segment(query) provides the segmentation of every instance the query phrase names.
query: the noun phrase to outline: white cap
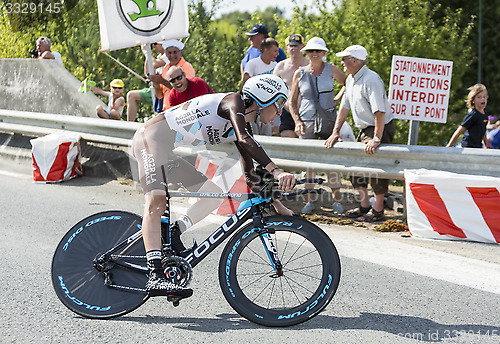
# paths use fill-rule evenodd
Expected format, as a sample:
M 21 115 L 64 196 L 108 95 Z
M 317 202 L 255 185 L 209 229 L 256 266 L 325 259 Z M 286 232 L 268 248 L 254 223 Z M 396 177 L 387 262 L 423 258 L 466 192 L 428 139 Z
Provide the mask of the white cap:
M 356 58 L 360 60 L 366 60 L 368 54 L 366 50 L 363 46 L 359 45 L 352 45 L 347 48 L 343 51 L 335 54 L 339 57 L 351 56 Z
M 183 43 L 178 40 L 174 40 L 176 39 L 172 40 L 168 40 L 161 42 L 164 49 L 166 49 L 170 47 L 175 47 L 181 50 L 185 47 L 184 43 Z
M 329 50 L 326 46 L 326 45 L 325 41 L 321 38 L 317 37 L 312 37 L 307 43 L 305 47 L 301 49 L 301 52 L 304 52 L 308 50 L 322 50 L 326 52 L 330 51 Z

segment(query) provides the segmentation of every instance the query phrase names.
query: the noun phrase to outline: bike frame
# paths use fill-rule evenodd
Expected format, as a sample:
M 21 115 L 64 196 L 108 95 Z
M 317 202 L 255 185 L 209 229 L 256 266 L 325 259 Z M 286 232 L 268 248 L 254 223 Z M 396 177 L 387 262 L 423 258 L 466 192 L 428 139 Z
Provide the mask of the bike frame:
M 258 205 L 272 202 L 271 198 L 265 198 L 253 193 L 210 193 L 188 192 L 167 192 L 167 207 L 161 222 L 170 223 L 170 197 L 177 197 L 216 198 L 227 198 L 242 201 L 237 211 L 227 220 L 193 250 L 186 258 L 189 264 L 194 267 L 206 257 L 227 238 L 231 235 L 250 219 L 253 219 L 254 231 L 258 231 L 263 230 L 262 215 Z M 145 261 L 145 256 L 131 256 L 116 254 L 115 253 L 120 251 L 125 253 L 127 247 L 133 244 L 143 236 L 139 225 L 138 231 L 100 256 L 97 261 L 101 263 L 109 261 L 130 269 L 147 272 L 147 267 L 126 261 L 118 258 L 136 259 Z M 282 266 L 273 253 L 274 245 L 271 238 L 266 235 L 262 235 L 263 244 L 274 268 Z M 170 238 L 165 238 L 170 245 Z

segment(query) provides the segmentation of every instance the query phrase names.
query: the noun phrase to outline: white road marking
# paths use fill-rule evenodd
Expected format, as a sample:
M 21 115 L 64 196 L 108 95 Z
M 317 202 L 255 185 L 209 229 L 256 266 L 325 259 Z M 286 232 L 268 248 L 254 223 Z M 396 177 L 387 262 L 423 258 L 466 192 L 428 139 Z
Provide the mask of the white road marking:
M 26 179 L 31 178 L 31 175 L 23 173 L 19 173 L 11 172 L 3 170 L 0 170 L 0 175 L 7 176 L 7 177 L 20 178 Z
M 339 228 L 334 230 L 326 229 L 341 256 L 357 259 L 407 272 L 413 273 L 496 294 L 500 294 L 500 264 L 492 263 L 408 244 L 403 243 L 393 240 L 372 236 L 362 232 L 343 229 Z
M 492 263 L 404 243 L 398 241 L 371 235 L 364 230 L 352 230 L 341 226 L 329 225 L 321 225 L 333 241 L 340 255 L 399 270 L 412 273 L 496 294 L 500 294 L 500 264 Z M 199 236 L 196 232 L 196 226 L 206 226 L 207 223 L 214 224 L 213 231 L 228 218 L 210 214 L 206 219 L 187 232 L 188 235 Z M 185 214 L 186 207 L 177 206 L 173 208 L 180 213 Z

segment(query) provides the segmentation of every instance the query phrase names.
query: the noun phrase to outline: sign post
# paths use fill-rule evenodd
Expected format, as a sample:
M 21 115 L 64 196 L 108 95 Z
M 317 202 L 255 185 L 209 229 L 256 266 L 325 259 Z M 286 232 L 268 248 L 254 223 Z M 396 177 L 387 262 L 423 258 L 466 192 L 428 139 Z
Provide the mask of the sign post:
M 426 59 L 411 57 L 397 56 L 393 56 L 389 92 L 389 100 L 394 117 L 400 119 L 410 120 L 410 129 L 408 142 L 409 146 L 418 144 L 418 134 L 419 122 L 423 121 L 441 123 L 446 123 L 447 117 L 453 61 L 449 61 Z

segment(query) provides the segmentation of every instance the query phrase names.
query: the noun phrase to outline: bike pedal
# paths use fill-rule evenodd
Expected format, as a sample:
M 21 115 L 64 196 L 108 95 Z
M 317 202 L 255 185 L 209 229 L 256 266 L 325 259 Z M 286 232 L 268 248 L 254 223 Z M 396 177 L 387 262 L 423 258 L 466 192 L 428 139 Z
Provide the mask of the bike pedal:
M 181 298 L 177 296 L 174 296 L 171 295 L 167 296 L 167 301 L 173 302 L 172 303 L 174 307 L 178 307 L 180 303 Z

